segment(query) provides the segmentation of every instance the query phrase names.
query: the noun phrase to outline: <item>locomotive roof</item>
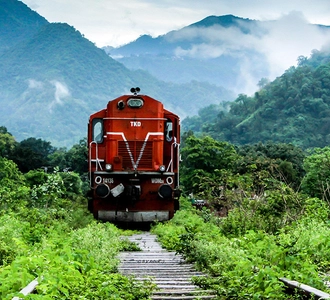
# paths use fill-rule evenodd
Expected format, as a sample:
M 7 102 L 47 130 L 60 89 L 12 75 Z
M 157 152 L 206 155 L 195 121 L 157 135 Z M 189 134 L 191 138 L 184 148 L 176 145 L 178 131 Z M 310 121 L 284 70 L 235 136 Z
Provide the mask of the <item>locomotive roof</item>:
M 106 111 L 108 106 L 112 103 L 115 102 L 123 101 L 127 101 L 131 99 L 142 99 L 145 103 L 149 103 L 156 102 L 163 106 L 164 113 L 173 115 L 174 116 L 179 119 L 178 115 L 164 108 L 164 106 L 162 102 L 158 100 L 147 95 L 135 94 L 128 94 L 126 95 L 122 95 L 116 98 L 109 101 L 108 100 L 107 106 L 103 109 L 99 111 L 92 114 L 91 114 L 90 118 L 93 118 L 94 116 Z

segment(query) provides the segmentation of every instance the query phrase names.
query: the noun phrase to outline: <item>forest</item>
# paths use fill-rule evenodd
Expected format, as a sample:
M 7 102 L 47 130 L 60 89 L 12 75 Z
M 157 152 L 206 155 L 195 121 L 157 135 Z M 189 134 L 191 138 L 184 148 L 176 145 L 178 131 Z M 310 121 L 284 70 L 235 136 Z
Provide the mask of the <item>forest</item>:
M 234 102 L 228 102 L 217 105 L 213 104 L 200 110 L 198 116 L 189 117 L 182 121 L 185 132 L 190 130 L 200 135 L 208 135 L 217 140 L 224 140 L 239 145 L 269 141 L 287 143 L 291 143 L 304 149 L 318 147 L 324 147 L 330 143 L 330 56 L 329 52 L 313 50 L 310 58 L 302 56 L 297 58 L 297 67 L 292 66 L 282 75 L 271 82 L 265 78 L 261 78 L 258 85 L 260 89 L 251 97 L 241 93 Z

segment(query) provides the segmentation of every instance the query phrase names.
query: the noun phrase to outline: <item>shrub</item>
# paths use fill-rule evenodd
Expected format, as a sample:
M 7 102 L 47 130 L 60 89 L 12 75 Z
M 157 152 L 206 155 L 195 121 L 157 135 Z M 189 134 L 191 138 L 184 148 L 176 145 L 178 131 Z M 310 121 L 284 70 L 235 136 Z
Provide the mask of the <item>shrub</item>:
M 29 224 L 18 219 L 11 215 L 4 215 L 0 217 L 0 265 L 7 265 L 11 263 L 19 254 L 21 254 L 26 247 L 26 240 L 28 233 L 29 228 Z
M 10 299 L 14 296 L 18 296 L 18 291 L 32 278 L 39 277 L 39 283 L 37 287 L 37 294 L 32 294 L 24 299 L 130 299 L 134 300 L 143 299 L 148 299 L 154 287 L 150 282 L 137 282 L 132 278 L 128 278 L 116 272 L 118 263 L 117 255 L 122 247 L 120 236 L 121 232 L 113 225 L 108 223 L 97 223 L 95 221 L 85 228 L 75 230 L 70 233 L 55 231 L 42 239 L 38 246 L 25 253 L 25 256 L 17 257 L 10 266 L 0 269 L 0 299 Z
M 211 216 L 205 218 L 206 211 L 178 211 L 172 220 L 163 224 L 157 224 L 153 231 L 159 235 L 159 240 L 167 247 L 180 253 L 190 261 L 195 262 L 197 267 L 209 273 L 212 277 L 198 277 L 194 279 L 195 283 L 205 288 L 216 290 L 220 297 L 235 299 L 288 299 L 284 289 L 284 285 L 277 278 L 284 277 L 304 283 L 326 291 L 323 281 L 327 278 L 321 274 L 327 274 L 330 268 L 329 227 L 327 218 L 328 212 L 316 199 L 308 199 L 300 203 L 299 212 L 294 219 L 284 222 L 283 221 L 292 216 L 295 210 L 291 205 L 294 201 L 290 202 L 292 194 L 272 195 L 271 201 L 265 206 L 251 206 L 251 199 L 248 204 L 229 213 L 228 218 L 218 219 Z M 273 218 L 267 217 L 268 209 L 274 209 L 274 201 L 278 201 L 286 206 L 281 218 L 274 213 Z M 267 233 L 263 230 L 255 229 L 264 227 L 269 228 L 268 222 L 273 220 L 281 221 L 276 227 L 275 234 Z M 260 211 L 266 214 L 264 221 Z M 231 229 L 230 233 L 226 232 L 227 228 Z M 295 201 L 303 199 L 298 197 Z M 303 209 L 306 213 L 302 214 Z

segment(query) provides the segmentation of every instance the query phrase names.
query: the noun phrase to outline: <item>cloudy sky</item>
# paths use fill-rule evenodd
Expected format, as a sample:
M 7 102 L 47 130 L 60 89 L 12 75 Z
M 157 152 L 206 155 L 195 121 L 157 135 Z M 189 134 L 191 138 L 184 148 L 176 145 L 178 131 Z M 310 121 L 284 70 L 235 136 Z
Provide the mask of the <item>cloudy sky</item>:
M 324 0 L 179 0 L 79 0 L 20 0 L 51 22 L 64 22 L 75 27 L 88 39 L 100 47 L 108 45 L 113 46 L 118 46 L 134 40 L 143 34 L 149 34 L 155 37 L 191 24 L 211 15 L 219 15 L 232 14 L 239 17 L 261 20 L 272 20 L 282 18 L 291 13 L 300 11 L 300 17 L 311 23 L 330 25 L 330 0 Z

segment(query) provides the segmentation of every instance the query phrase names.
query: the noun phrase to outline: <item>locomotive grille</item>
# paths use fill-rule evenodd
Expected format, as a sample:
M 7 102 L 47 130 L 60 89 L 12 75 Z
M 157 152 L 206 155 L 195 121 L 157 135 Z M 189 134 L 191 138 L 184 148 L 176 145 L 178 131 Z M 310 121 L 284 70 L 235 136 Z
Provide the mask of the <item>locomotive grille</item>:
M 118 155 L 122 157 L 122 167 L 125 169 L 133 169 L 133 163 L 138 165 L 137 166 L 138 169 L 151 169 L 153 166 L 152 159 L 153 147 L 153 143 L 150 141 L 145 142 L 143 141 L 118 141 Z M 133 162 L 132 161 L 133 158 Z

